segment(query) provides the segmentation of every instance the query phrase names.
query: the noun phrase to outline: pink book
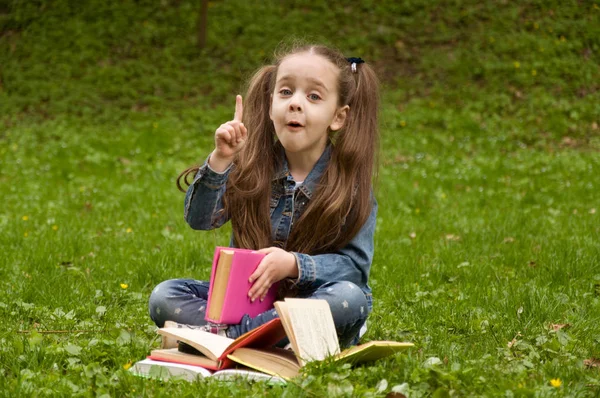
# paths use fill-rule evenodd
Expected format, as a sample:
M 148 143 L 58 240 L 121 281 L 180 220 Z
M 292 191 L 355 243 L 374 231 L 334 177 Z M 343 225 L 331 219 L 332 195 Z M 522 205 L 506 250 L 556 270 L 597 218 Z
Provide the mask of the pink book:
M 207 308 L 205 319 L 211 322 L 223 324 L 238 324 L 246 313 L 253 317 L 272 308 L 277 295 L 278 283 L 272 285 L 263 301 L 258 299 L 251 303 L 248 292 L 252 285 L 248 280 L 250 276 L 256 269 L 261 261 L 266 255 L 256 251 L 236 248 L 216 247 L 214 255 L 211 274 Z

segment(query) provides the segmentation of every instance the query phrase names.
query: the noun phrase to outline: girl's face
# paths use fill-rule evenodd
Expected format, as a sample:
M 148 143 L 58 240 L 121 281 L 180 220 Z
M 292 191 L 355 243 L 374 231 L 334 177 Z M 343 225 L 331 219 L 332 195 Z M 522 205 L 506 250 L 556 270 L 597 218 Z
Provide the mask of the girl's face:
M 300 155 L 304 158 L 316 161 L 325 150 L 329 130 L 335 131 L 342 128 L 349 106 L 338 107 L 338 79 L 339 69 L 332 63 L 322 56 L 309 53 L 299 53 L 287 57 L 279 64 L 270 110 L 270 117 L 274 124 L 277 137 L 288 154 Z

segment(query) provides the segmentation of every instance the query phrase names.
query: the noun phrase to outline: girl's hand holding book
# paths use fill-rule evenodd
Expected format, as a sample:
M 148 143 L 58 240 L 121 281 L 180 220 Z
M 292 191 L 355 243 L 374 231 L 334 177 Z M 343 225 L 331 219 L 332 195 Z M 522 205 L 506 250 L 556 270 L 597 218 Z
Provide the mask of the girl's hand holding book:
M 209 160 L 209 164 L 212 169 L 218 172 L 224 171 L 232 162 L 234 157 L 244 146 L 247 136 L 247 130 L 242 122 L 243 108 L 243 103 L 241 95 L 236 95 L 236 101 L 235 112 L 233 120 L 227 122 L 221 125 L 215 132 L 215 149 L 212 153 Z
M 249 282 L 253 284 L 248 293 L 248 295 L 253 302 L 256 298 L 264 299 L 271 285 L 286 278 L 298 278 L 298 267 L 296 263 L 296 258 L 292 253 L 276 247 L 272 247 L 258 250 L 258 252 L 267 254 L 263 259 L 253 274 L 249 277 Z

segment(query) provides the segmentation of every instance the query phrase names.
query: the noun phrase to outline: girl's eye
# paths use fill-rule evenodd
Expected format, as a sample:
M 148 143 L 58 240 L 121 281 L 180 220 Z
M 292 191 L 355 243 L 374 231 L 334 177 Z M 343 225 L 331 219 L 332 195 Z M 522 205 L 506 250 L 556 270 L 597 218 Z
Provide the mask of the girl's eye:
M 291 90 L 287 89 L 282 89 L 281 91 L 280 89 L 280 94 L 285 95 L 283 96 L 291 95 L 292 95 L 292 94 Z
M 310 94 L 309 97 L 312 100 L 316 101 L 320 99 L 320 96 L 316 94 L 312 93 L 314 94 Z

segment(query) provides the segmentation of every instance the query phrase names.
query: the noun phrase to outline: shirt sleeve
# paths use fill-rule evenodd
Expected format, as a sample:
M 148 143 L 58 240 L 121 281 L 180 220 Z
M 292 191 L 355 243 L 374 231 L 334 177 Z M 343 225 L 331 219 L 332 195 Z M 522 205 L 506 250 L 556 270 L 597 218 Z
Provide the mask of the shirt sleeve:
M 318 255 L 310 255 L 294 252 L 299 270 L 299 275 L 295 283 L 300 289 L 312 289 L 317 288 L 325 283 L 333 281 L 349 281 L 364 289 L 367 285 L 374 252 L 374 235 L 376 223 L 377 207 L 377 202 L 374 200 L 371 212 L 367 220 L 355 237 L 345 246 L 336 252 Z
M 219 173 L 209 168 L 208 159 L 198 171 L 192 183 L 187 190 L 184 205 L 184 217 L 186 221 L 193 229 L 204 230 L 208 230 L 220 227 L 228 221 L 229 217 L 223 206 L 223 198 L 229 174 L 233 166 L 231 164 L 223 173 Z

